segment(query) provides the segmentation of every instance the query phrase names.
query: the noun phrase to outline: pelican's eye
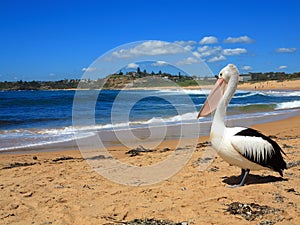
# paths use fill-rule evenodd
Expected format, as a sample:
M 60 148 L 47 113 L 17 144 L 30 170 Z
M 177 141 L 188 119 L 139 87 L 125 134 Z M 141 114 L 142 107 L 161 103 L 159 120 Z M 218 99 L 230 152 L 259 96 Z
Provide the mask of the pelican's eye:
M 220 73 L 219 76 L 222 77 L 222 73 Z

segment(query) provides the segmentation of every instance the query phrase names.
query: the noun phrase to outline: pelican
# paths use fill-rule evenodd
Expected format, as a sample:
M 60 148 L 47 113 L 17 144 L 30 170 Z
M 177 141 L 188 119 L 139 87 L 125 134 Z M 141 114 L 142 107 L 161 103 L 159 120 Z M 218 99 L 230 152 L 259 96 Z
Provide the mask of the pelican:
M 217 151 L 218 155 L 231 165 L 234 165 L 241 168 L 241 180 L 239 184 L 230 187 L 239 187 L 244 185 L 247 176 L 251 170 L 256 170 L 269 169 L 277 172 L 283 177 L 283 170 L 287 169 L 287 165 L 282 156 L 283 151 L 277 143 L 268 137 L 258 131 L 251 128 L 239 127 L 226 127 L 225 122 L 226 110 L 237 88 L 239 73 L 237 68 L 234 64 L 229 64 L 220 71 L 217 81 L 199 112 L 198 117 L 207 116 L 216 109 L 211 128 L 210 137 L 213 148 Z

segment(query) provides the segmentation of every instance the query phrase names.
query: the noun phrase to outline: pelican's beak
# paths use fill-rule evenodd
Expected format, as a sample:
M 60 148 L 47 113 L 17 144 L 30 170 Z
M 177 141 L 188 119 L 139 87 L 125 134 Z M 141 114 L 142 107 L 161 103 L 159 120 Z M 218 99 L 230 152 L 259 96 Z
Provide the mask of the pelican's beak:
M 197 118 L 209 115 L 212 112 L 216 109 L 219 102 L 225 91 L 227 86 L 227 82 L 222 78 L 219 78 L 215 84 L 209 95 L 206 100 L 204 104 L 200 110 Z

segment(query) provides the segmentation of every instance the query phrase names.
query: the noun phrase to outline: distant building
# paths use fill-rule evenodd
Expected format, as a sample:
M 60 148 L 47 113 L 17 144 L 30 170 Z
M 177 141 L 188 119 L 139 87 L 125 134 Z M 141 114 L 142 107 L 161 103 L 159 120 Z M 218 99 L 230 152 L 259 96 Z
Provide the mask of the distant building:
M 239 82 L 247 82 L 252 79 L 251 75 L 249 74 L 241 74 L 239 77 Z
M 199 77 L 193 76 L 194 81 L 195 80 L 204 81 L 215 81 L 216 79 L 216 77 L 208 77 L 206 76 L 204 77 L 200 76 L 202 77 L 198 76 Z

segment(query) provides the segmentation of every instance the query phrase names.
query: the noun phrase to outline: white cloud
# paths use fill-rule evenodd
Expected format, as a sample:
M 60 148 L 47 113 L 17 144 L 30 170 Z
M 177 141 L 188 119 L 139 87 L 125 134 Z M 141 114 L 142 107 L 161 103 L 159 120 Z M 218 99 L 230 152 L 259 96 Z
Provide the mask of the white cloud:
M 156 61 L 156 62 L 151 64 L 151 66 L 159 66 L 159 67 L 168 65 L 168 63 L 164 61 Z
M 192 51 L 195 47 L 191 45 L 187 45 L 183 47 L 185 48 L 184 49 L 187 51 Z
M 246 65 L 242 67 L 241 70 L 248 71 L 252 70 L 254 68 L 250 67 L 252 66 Z
M 250 43 L 254 42 L 254 40 L 247 36 L 241 36 L 239 37 L 229 37 L 227 38 L 222 42 L 227 43 Z
M 139 65 L 135 63 L 129 63 L 126 67 L 126 69 L 135 69 L 139 67 Z
M 247 53 L 247 50 L 244 48 L 235 48 L 231 49 L 227 48 L 228 49 L 223 49 L 222 46 L 212 46 L 204 45 L 206 46 L 202 46 L 198 47 L 197 52 L 192 53 L 194 54 L 194 55 L 203 59 L 207 59 L 208 57 L 211 58 L 205 61 L 210 62 L 215 62 L 222 61 L 226 60 L 226 56 L 230 56 L 239 55 Z
M 198 55 L 202 58 L 203 58 L 214 55 L 220 55 L 222 52 L 222 47 L 220 46 L 210 47 L 212 46 L 203 46 L 198 48 L 198 51 L 200 55 Z
M 198 58 L 201 58 L 201 54 L 199 52 L 195 51 L 191 53 L 193 54 L 193 55 Z
M 244 54 L 248 52 L 247 51 L 245 48 L 237 48 L 233 49 L 225 49 L 223 50 L 223 54 L 227 56 L 236 55 Z
M 208 62 L 217 62 L 226 60 L 226 58 L 223 53 L 223 50 L 221 46 L 213 46 L 215 47 L 207 46 L 201 46 L 203 47 L 199 47 L 198 50 L 200 57 L 203 58 L 209 57 L 211 58 L 206 61 Z
M 206 61 L 209 62 L 217 62 L 226 60 L 226 57 L 222 55 L 218 56 L 216 56 L 211 58 L 208 60 Z
M 298 49 L 296 48 L 278 48 L 277 47 L 276 52 L 281 53 L 292 53 L 296 51 Z
M 176 41 L 172 43 L 182 46 L 182 48 L 183 46 L 185 50 L 190 51 L 194 49 L 196 44 L 197 44 L 197 42 L 192 40 L 188 40 L 190 41 Z
M 96 70 L 97 69 L 93 67 L 89 67 L 87 68 L 82 68 L 82 72 L 92 72 Z
M 140 56 L 149 56 L 160 55 L 175 54 L 185 52 L 187 51 L 187 49 L 178 45 L 166 42 L 160 41 L 146 41 L 133 47 L 128 49 L 121 49 L 112 53 L 113 56 L 120 58 L 130 58 Z
M 196 58 L 192 57 L 188 57 L 184 59 L 178 62 L 177 61 L 177 65 L 183 65 L 197 63 L 198 61 Z
M 206 44 L 214 44 L 218 43 L 218 39 L 216 37 L 212 36 L 205 36 L 207 37 L 203 37 L 200 41 L 199 44 L 203 44 L 201 45 Z
M 276 69 L 278 70 L 282 70 L 287 68 L 287 66 L 283 65 L 281 66 L 280 66 Z
M 188 40 L 190 41 L 175 41 L 174 44 L 177 44 L 183 46 L 189 45 L 193 45 L 197 44 L 197 42 L 192 40 Z

